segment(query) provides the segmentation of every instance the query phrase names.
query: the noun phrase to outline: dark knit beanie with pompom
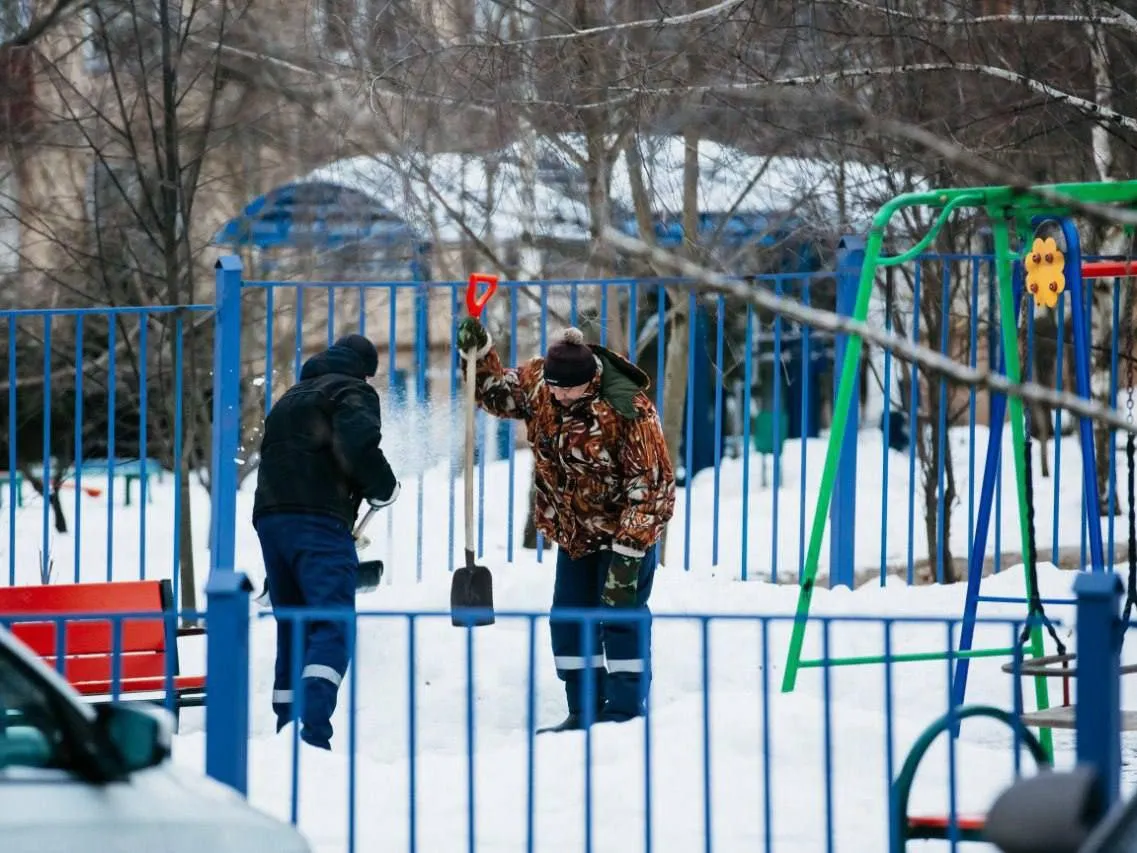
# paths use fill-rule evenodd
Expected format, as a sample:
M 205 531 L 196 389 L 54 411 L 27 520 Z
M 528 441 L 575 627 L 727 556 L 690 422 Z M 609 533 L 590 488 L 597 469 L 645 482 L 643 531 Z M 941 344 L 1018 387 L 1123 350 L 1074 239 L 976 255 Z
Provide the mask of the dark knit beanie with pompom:
M 561 387 L 574 387 L 588 384 L 595 376 L 597 368 L 596 359 L 590 347 L 585 344 L 583 332 L 579 328 L 571 327 L 564 330 L 557 341 L 548 347 L 544 364 L 544 378 L 547 385 Z

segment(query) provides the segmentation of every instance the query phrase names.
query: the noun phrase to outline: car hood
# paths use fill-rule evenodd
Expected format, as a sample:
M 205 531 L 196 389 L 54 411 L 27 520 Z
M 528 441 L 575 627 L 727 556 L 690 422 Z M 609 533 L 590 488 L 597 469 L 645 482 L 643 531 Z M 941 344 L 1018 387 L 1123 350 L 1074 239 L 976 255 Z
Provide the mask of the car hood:
M 142 850 L 171 853 L 227 853 L 231 851 L 264 851 L 274 853 L 310 853 L 311 848 L 296 829 L 252 807 L 231 788 L 168 761 L 161 766 L 134 773 L 129 781 L 97 786 L 63 775 L 61 771 L 13 767 L 0 772 L 0 835 L 5 853 L 61 853 L 81 848 L 113 853 Z

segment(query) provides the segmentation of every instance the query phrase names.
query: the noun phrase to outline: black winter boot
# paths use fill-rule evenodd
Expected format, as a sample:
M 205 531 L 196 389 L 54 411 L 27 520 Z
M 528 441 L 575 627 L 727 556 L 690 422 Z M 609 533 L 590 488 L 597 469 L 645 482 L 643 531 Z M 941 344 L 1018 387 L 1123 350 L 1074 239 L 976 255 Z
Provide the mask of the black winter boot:
M 537 729 L 536 734 L 555 732 L 574 731 L 583 730 L 584 726 L 584 721 L 582 715 L 575 713 L 569 713 L 561 723 L 555 725 Z

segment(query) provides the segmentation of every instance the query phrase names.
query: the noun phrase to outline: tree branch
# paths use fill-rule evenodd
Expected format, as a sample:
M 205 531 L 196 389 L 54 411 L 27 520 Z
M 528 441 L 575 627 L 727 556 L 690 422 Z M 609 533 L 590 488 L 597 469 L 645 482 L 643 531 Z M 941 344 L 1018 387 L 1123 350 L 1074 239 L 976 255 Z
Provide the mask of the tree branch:
M 1004 375 L 963 365 L 935 350 L 866 324 L 831 312 L 806 306 L 802 303 L 721 275 L 667 251 L 649 245 L 607 226 L 601 237 L 625 253 L 646 258 L 659 267 L 670 268 L 698 284 L 703 291 L 725 294 L 818 330 L 836 334 L 855 335 L 890 352 L 903 361 L 919 365 L 934 375 L 940 375 L 966 385 L 1065 410 L 1075 415 L 1087 417 L 1125 432 L 1137 433 L 1137 422 L 1130 422 L 1118 412 L 1097 402 L 1041 386 L 1034 382 L 1013 383 Z

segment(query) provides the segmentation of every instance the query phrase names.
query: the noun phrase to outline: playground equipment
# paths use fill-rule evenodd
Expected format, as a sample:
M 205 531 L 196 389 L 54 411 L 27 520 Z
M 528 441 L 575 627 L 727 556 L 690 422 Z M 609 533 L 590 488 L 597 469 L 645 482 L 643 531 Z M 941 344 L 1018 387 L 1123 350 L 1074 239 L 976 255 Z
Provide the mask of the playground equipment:
M 852 319 L 864 323 L 878 267 L 896 266 L 915 259 L 929 246 L 952 213 L 967 208 L 981 210 L 989 216 L 993 235 L 1001 333 L 999 368 L 1012 383 L 1021 381 L 1017 321 L 1023 290 L 1029 290 L 1038 305 L 1054 305 L 1067 289 L 1070 293 L 1074 342 L 1076 394 L 1090 400 L 1090 340 L 1082 283 L 1088 278 L 1137 274 L 1134 261 L 1083 263 L 1078 232 L 1070 217 L 1078 203 L 1137 208 L 1137 181 L 1047 185 L 1025 190 L 1009 187 L 962 188 L 898 195 L 877 211 L 869 233 Z M 995 394 L 990 410 L 990 435 L 972 549 L 969 558 L 967 595 L 958 649 L 890 655 L 801 659 L 807 618 L 863 341 L 859 335 L 850 334 L 841 372 L 816 509 L 812 521 L 795 619 L 783 679 L 782 692 L 792 692 L 801 668 L 956 658 L 953 676 L 953 703 L 963 704 L 969 658 L 1016 655 L 1019 648 L 975 649 L 971 647 L 1006 410 L 1009 404 L 1029 621 L 1018 644 L 1030 643 L 1038 713 L 1050 709 L 1045 667 L 1042 628 L 1045 624 L 1057 646 L 1058 654 L 1045 659 L 1065 665 L 1072 661 L 1045 614 L 1037 586 L 1027 424 L 1021 400 Z M 940 211 L 928 233 L 913 248 L 894 256 L 881 256 L 885 230 L 894 213 L 909 207 L 933 207 Z M 1079 416 L 1079 436 L 1083 457 L 1083 492 L 1091 520 L 1100 518 L 1091 419 Z M 1030 254 L 1012 248 L 1012 226 L 1022 246 L 1045 226 L 1057 225 L 1065 244 L 1064 254 L 1053 239 L 1032 242 Z M 1088 524 L 1091 570 L 1105 570 L 1100 523 Z M 1127 614 L 1137 597 L 1137 560 L 1132 508 L 1130 512 L 1130 578 Z M 1042 745 L 1050 752 L 1052 719 L 1042 718 Z M 1129 477 L 1133 478 L 1133 450 L 1129 450 Z M 1025 286 L 1019 285 L 1025 269 L 1028 274 Z M 1068 672 L 1065 707 L 1069 707 Z
M 1040 771 L 1050 768 L 1051 761 L 1047 751 L 1036 736 L 1009 712 L 995 707 L 975 705 L 950 711 L 929 725 L 916 740 L 892 786 L 890 810 L 890 853 L 904 853 L 908 842 L 914 840 L 951 840 L 953 833 L 958 841 L 985 841 L 985 818 L 976 816 L 959 816 L 952 822 L 947 816 L 909 816 L 908 811 L 909 796 L 919 764 L 937 737 L 950 728 L 955 729 L 964 718 L 985 717 L 1000 721 L 1012 730 L 1030 753 Z

